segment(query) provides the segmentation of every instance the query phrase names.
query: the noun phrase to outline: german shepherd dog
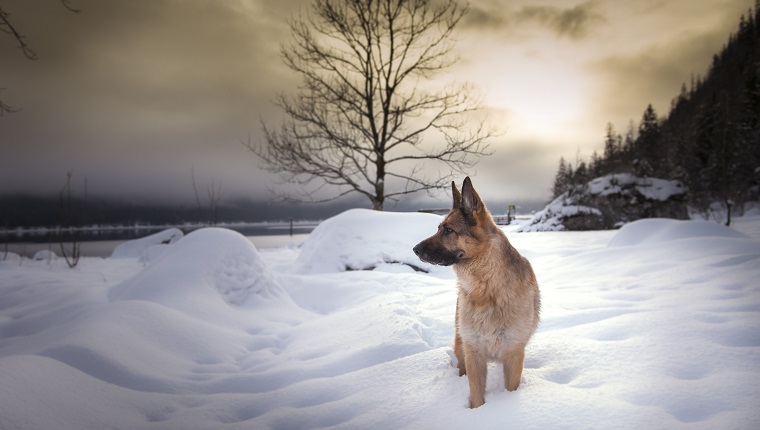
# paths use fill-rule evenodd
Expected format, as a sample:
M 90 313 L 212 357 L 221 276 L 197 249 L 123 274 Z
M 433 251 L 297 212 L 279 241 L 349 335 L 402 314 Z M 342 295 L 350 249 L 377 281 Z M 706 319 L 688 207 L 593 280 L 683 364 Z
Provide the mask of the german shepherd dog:
M 413 250 L 421 260 L 433 264 L 453 267 L 458 283 L 458 294 L 456 307 L 454 349 L 460 376 L 467 374 L 470 391 L 470 407 L 475 408 L 484 404 L 488 361 L 494 361 L 503 363 L 505 389 L 515 391 L 521 382 L 525 347 L 539 324 L 540 292 L 531 264 L 512 247 L 506 236 L 496 224 L 488 210 L 474 189 L 469 176 L 464 181 L 461 194 L 452 181 L 453 207 L 438 228 L 437 233 L 416 245 Z

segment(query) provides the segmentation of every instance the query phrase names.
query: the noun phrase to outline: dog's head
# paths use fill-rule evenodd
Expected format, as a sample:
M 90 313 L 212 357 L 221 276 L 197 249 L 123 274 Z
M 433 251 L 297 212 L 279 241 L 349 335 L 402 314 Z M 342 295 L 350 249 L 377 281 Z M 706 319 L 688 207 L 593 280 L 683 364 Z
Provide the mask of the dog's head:
M 487 209 L 472 185 L 471 179 L 467 177 L 464 181 L 461 193 L 452 181 L 453 204 L 451 211 L 439 225 L 436 233 L 415 246 L 413 250 L 421 260 L 432 264 L 447 266 L 453 265 L 474 257 L 479 253 L 487 240 L 486 235 L 486 227 L 491 219 Z

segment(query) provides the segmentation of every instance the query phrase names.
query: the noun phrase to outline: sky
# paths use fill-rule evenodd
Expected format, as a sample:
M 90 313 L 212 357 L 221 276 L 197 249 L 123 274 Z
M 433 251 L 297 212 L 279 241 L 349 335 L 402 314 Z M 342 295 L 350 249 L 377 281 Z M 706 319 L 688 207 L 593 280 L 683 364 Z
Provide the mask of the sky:
M 282 190 L 275 175 L 264 171 L 260 161 L 240 142 L 261 140 L 262 122 L 278 126 L 281 114 L 272 102 L 278 94 L 296 92 L 300 78 L 284 66 L 279 47 L 290 40 L 288 19 L 309 9 L 310 0 L 69 0 L 80 13 L 71 13 L 56 0 L 0 0 L 0 6 L 39 58 L 33 61 L 24 56 L 13 38 L 0 32 L 0 101 L 22 110 L 0 117 L 0 194 L 57 194 L 66 182 L 66 172 L 73 172 L 73 187 L 81 193 L 86 179 L 88 194 L 122 199 L 191 202 L 194 198 L 192 178 L 203 195 L 211 186 L 222 187 L 224 198 L 272 199 L 271 190 Z M 560 156 L 572 162 L 602 148 L 607 122 L 623 133 L 632 119 L 636 125 L 649 102 L 661 116 L 667 114 L 671 101 L 692 76 L 705 73 L 711 61 L 737 27 L 740 15 L 754 5 L 754 0 L 647 0 L 533 1 L 471 0 L 468 14 L 458 26 L 455 52 L 459 61 L 437 79 L 441 82 L 470 82 L 482 99 L 482 110 L 501 132 L 490 141 L 493 154 L 481 160 L 469 173 L 485 201 L 547 201 Z M 407 198 L 425 207 L 424 195 Z

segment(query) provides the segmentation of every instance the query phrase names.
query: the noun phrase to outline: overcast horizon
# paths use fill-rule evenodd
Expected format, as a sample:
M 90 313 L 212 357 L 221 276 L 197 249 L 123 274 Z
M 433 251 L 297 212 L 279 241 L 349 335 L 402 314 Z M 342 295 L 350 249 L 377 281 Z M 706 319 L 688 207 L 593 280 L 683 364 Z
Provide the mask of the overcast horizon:
M 276 127 L 281 116 L 271 101 L 279 92 L 293 93 L 300 80 L 283 65 L 278 48 L 290 40 L 288 19 L 311 6 L 308 0 L 261 1 L 157 0 L 70 0 L 81 13 L 71 13 L 57 1 L 0 0 L 0 5 L 39 58 L 35 62 L 24 57 L 13 37 L 0 33 L 0 75 L 1 101 L 22 111 L 0 116 L 0 194 L 55 195 L 66 182 L 66 171 L 74 171 L 74 187 L 81 190 L 85 175 L 89 195 L 134 200 L 194 202 L 191 170 L 202 194 L 212 185 L 222 185 L 225 199 L 270 200 L 269 189 L 283 189 L 240 141 L 261 139 L 261 120 Z M 476 188 L 486 201 L 547 201 L 560 156 L 574 162 L 577 154 L 587 159 L 595 149 L 601 152 L 607 122 L 623 134 L 631 119 L 636 125 L 650 102 L 661 117 L 667 114 L 672 100 L 695 75 L 704 75 L 712 59 L 739 25 L 739 17 L 755 4 L 754 0 L 696 1 L 685 0 L 603 1 L 519 1 L 471 0 L 469 13 L 459 26 L 456 52 L 460 61 L 440 77 L 441 81 L 470 82 L 483 97 L 483 109 L 503 134 L 491 140 L 493 155 L 482 159 L 470 173 Z M 423 195 L 407 197 L 403 206 L 450 199 L 443 193 L 434 201 Z

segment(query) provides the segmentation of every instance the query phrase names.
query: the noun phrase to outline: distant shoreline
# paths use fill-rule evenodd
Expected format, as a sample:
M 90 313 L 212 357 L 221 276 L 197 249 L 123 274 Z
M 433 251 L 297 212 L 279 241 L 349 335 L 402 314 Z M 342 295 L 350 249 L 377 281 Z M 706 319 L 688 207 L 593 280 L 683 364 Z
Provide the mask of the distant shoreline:
M 3 261 L 6 252 L 14 253 L 27 258 L 33 258 L 38 251 L 49 250 L 60 256 L 60 242 L 51 241 L 49 242 L 28 242 L 0 243 L 0 261 Z M 268 249 L 285 247 L 290 246 L 297 246 L 308 238 L 309 233 L 299 233 L 291 236 L 288 234 L 278 234 L 246 236 L 257 249 Z M 87 240 L 79 242 L 80 249 L 82 257 L 109 258 L 115 248 L 127 240 Z M 64 246 L 70 250 L 71 242 L 65 242 Z
M 7 229 L 0 229 L 0 251 L 3 243 L 52 243 L 77 241 L 81 242 L 90 241 L 121 241 L 139 238 L 160 231 L 170 228 L 178 228 L 186 234 L 197 229 L 209 227 L 227 228 L 238 232 L 246 236 L 273 236 L 310 233 L 322 221 L 314 220 L 293 220 L 292 224 L 288 221 L 264 222 L 227 222 L 211 225 L 200 223 L 188 223 L 177 225 L 154 225 L 146 224 L 124 225 L 96 225 L 66 228 L 58 227 L 22 227 Z

